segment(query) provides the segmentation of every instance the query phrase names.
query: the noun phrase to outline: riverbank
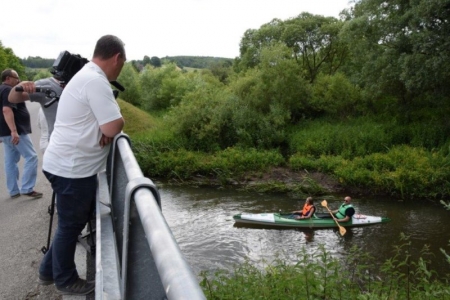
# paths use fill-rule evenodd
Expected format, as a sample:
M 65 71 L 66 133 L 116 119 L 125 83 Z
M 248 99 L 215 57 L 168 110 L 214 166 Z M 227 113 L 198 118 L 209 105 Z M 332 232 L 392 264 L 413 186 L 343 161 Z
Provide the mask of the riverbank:
M 278 167 L 274 167 L 262 173 L 248 172 L 238 178 L 228 178 L 225 180 L 214 175 L 206 176 L 197 175 L 188 179 L 182 180 L 178 178 L 172 178 L 168 181 L 160 178 L 156 179 L 169 184 L 180 185 L 189 185 L 201 187 L 227 187 L 262 192 L 285 193 L 294 197 L 310 195 L 345 194 L 362 196 L 367 195 L 374 195 L 370 190 L 356 187 L 349 188 L 344 186 L 333 176 L 319 172 L 298 171 L 294 171 L 288 168 Z

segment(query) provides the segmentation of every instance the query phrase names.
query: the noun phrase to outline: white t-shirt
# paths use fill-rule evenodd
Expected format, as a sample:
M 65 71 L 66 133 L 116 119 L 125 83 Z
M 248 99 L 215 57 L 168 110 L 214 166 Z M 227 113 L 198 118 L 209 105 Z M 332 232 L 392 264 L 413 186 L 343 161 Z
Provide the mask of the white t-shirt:
M 100 126 L 115 120 L 122 118 L 119 107 L 115 99 L 109 82 L 104 72 L 93 62 L 89 62 L 74 76 L 65 88 L 59 101 L 54 130 L 50 137 L 50 141 L 43 158 L 43 169 L 55 175 L 67 178 L 85 178 L 96 174 L 105 169 L 106 161 L 109 150 L 109 145 L 101 148 L 99 144 L 102 134 L 100 130 Z

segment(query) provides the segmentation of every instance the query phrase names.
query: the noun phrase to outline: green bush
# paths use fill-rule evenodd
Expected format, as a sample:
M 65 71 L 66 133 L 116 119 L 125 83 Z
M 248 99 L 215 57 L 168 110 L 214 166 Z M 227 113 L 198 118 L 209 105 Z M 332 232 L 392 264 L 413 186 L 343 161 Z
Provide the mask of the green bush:
M 356 246 L 351 248 L 346 258 L 338 259 L 330 254 L 322 244 L 312 255 L 303 248 L 297 255 L 298 259 L 296 264 L 289 265 L 284 260 L 279 259 L 271 263 L 264 262 L 264 269 L 253 266 L 250 262 L 245 262 L 235 267 L 233 271 L 218 270 L 213 273 L 204 271 L 200 274 L 202 278 L 201 285 L 207 299 L 251 300 L 256 299 L 357 299 L 364 300 L 403 299 L 418 300 L 427 299 L 431 300 L 446 299 L 450 296 L 450 289 L 446 278 L 438 279 L 435 271 L 429 269 L 431 254 L 426 245 L 422 250 L 420 257 L 415 261 L 410 259 L 408 237 L 401 235 L 400 240 L 400 245 L 394 247 L 393 257 L 388 259 L 384 262 L 378 262 L 370 255 L 363 252 Z
M 230 177 L 240 178 L 245 172 L 262 172 L 273 166 L 279 166 L 284 164 L 284 160 L 280 153 L 274 150 L 270 151 L 260 151 L 252 149 L 228 148 L 222 151 L 219 151 L 214 154 L 209 154 L 202 152 L 189 151 L 182 148 L 172 149 L 165 149 L 163 144 L 158 144 L 147 139 L 137 138 L 133 143 L 133 150 L 140 166 L 146 176 L 163 178 L 174 178 L 182 180 L 186 180 L 198 175 L 214 177 L 224 180 Z
M 173 107 L 167 117 L 168 126 L 173 130 L 176 135 L 181 137 L 187 143 L 184 145 L 187 149 L 211 152 L 233 145 L 236 141 L 234 133 L 233 123 L 231 119 L 232 115 L 232 106 L 230 105 L 234 100 L 234 96 L 225 89 L 219 89 L 214 86 L 205 83 L 202 88 L 198 88 L 186 94 L 183 100 L 177 107 Z
M 403 145 L 394 147 L 384 154 L 378 153 L 356 158 L 340 165 L 335 169 L 334 174 L 339 177 L 342 183 L 349 186 L 365 186 L 377 191 L 382 191 L 403 196 L 414 197 L 435 197 L 449 194 L 450 190 L 448 183 L 450 180 L 450 159 L 437 152 L 429 152 L 422 148 L 413 148 L 409 146 Z
M 318 158 L 309 155 L 305 155 L 298 153 L 291 155 L 288 163 L 289 167 L 294 170 L 297 171 L 305 170 L 310 171 L 312 170 L 327 173 L 332 173 L 338 166 L 346 163 L 346 160 L 339 156 L 328 156 L 322 155 Z
M 322 112 L 342 118 L 343 117 L 352 116 L 364 108 L 364 106 L 361 102 L 361 95 L 358 87 L 354 85 L 342 73 L 338 73 L 331 75 L 319 74 L 316 79 L 312 88 L 311 107 L 313 111 Z
M 125 87 L 125 91 L 120 92 L 120 98 L 135 106 L 140 107 L 141 105 L 141 86 L 139 82 L 139 74 L 138 72 L 131 63 L 126 63 L 123 68 L 118 78 L 118 82 Z
M 302 76 L 301 67 L 291 57 L 291 52 L 286 46 L 280 45 L 274 45 L 274 46 L 262 49 L 261 58 L 261 62 L 257 68 L 247 70 L 247 72 L 233 78 L 230 82 L 230 88 L 239 98 L 242 102 L 243 106 L 247 106 L 251 110 L 263 114 L 269 114 L 276 107 L 281 110 L 286 111 L 291 122 L 295 122 L 303 117 L 303 115 L 308 113 L 309 106 L 308 106 L 311 90 L 309 83 Z
M 155 68 L 148 64 L 140 73 L 140 83 L 142 91 L 142 108 L 148 111 L 163 110 L 175 105 L 178 105 L 186 92 L 194 88 L 194 82 L 184 73 L 174 64 L 166 64 L 159 68 Z
M 355 156 L 363 156 L 372 153 L 387 151 L 387 146 L 391 144 L 390 135 L 386 133 L 386 124 L 380 124 L 374 120 L 367 118 L 360 118 L 345 122 L 332 120 L 312 121 L 304 121 L 292 129 L 293 133 L 290 139 L 290 149 L 291 153 L 301 153 L 314 156 L 327 155 L 341 156 L 345 158 L 351 158 Z
M 211 168 L 218 168 L 226 170 L 231 173 L 240 174 L 250 171 L 265 171 L 269 168 L 279 166 L 284 164 L 284 159 L 280 153 L 276 150 L 264 151 L 254 149 L 233 148 L 229 148 L 216 153 L 211 160 Z

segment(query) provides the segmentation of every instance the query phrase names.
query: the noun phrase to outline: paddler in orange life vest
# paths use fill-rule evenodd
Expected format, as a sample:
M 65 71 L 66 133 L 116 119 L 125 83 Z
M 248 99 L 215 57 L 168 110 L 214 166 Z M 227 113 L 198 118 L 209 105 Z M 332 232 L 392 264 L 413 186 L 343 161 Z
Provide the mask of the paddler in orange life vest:
M 312 197 L 308 197 L 306 200 L 302 210 L 300 211 L 294 211 L 291 213 L 295 214 L 295 219 L 307 219 L 312 217 L 315 211 L 315 206 L 313 205 L 313 201 Z
M 343 202 L 339 208 L 339 209 L 332 211 L 332 212 L 336 217 L 338 222 L 346 222 L 350 221 L 352 216 L 355 214 L 355 210 L 351 203 L 351 197 L 347 196 L 344 199 L 344 204 Z

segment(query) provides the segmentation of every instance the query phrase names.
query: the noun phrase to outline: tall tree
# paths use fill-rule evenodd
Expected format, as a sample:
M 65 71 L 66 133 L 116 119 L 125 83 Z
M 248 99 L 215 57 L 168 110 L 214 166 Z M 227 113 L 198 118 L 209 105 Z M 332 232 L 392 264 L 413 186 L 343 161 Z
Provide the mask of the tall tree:
M 339 39 L 339 33 L 344 23 L 335 18 L 303 13 L 298 16 L 284 21 L 277 19 L 272 20 L 271 22 L 263 25 L 257 30 L 251 29 L 246 31 L 240 43 L 240 57 L 237 61 L 236 71 L 243 70 L 257 66 L 261 61 L 261 57 L 262 49 L 266 48 L 281 42 L 291 49 L 292 53 L 292 57 L 296 59 L 297 63 L 302 66 L 305 72 L 307 78 L 312 84 L 318 74 L 322 72 L 332 76 L 340 67 L 347 57 L 348 50 L 346 45 Z
M 240 48 L 239 69 L 245 69 L 254 67 L 260 63 L 260 59 L 261 51 L 264 47 L 269 47 L 273 42 L 280 42 L 283 29 L 283 22 L 279 19 L 274 19 L 268 23 L 261 26 L 259 30 L 251 29 L 247 30 L 241 40 L 240 44 Z
M 450 47 L 450 0 L 394 0 L 390 1 L 380 0 L 360 0 L 355 5 L 353 10 L 348 12 L 348 20 L 342 34 L 352 45 L 352 78 L 363 87 L 372 98 L 391 96 L 398 100 L 402 111 L 408 111 L 419 105 L 429 104 L 436 105 L 445 105 L 448 101 L 448 95 L 450 91 Z
M 304 68 L 308 73 L 308 78 L 312 83 L 320 72 L 330 75 L 335 73 L 346 59 L 348 50 L 346 45 L 339 38 L 339 33 L 343 24 L 344 23 L 332 17 L 326 17 L 319 15 L 313 15 L 309 13 L 301 13 L 298 17 L 285 21 L 284 26 L 285 28 L 281 39 L 292 49 L 295 58 Z
M 8 68 L 16 70 L 19 76 L 25 78 L 25 69 L 21 62 L 20 61 L 19 57 L 16 56 L 11 48 L 7 48 L 2 45 L 1 40 L 0 43 L 0 72 Z
M 143 59 L 143 64 L 144 66 L 150 64 L 151 64 L 151 60 L 149 56 L 145 55 Z
M 152 58 L 151 56 L 150 63 L 151 65 L 155 67 L 161 67 L 162 64 L 160 58 L 159 58 L 155 56 L 153 56 Z

